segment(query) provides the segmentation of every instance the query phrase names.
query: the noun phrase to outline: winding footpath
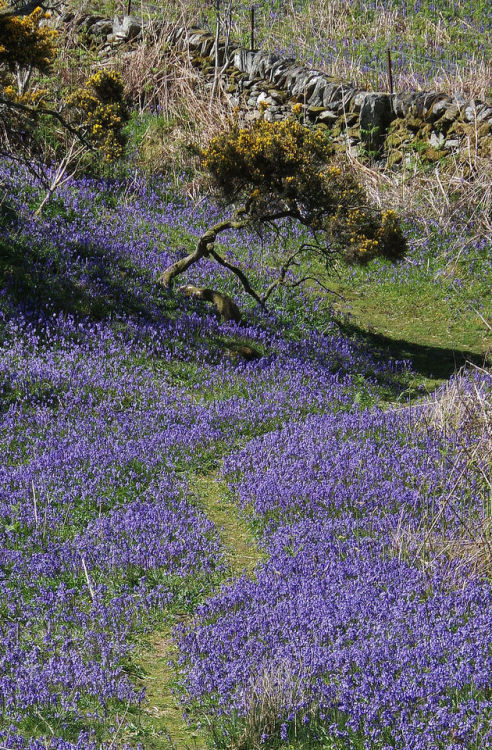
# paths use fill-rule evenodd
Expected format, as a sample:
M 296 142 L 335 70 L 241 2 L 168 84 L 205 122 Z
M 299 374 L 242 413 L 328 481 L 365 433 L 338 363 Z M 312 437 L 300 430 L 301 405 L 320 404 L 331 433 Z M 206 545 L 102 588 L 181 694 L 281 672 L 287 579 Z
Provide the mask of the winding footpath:
M 141 710 L 139 728 L 140 740 L 146 750 L 206 750 L 206 741 L 200 729 L 187 724 L 182 715 L 182 709 L 173 691 L 176 676 L 172 663 L 177 657 L 177 647 L 172 637 L 172 624 L 153 634 L 148 649 L 140 654 L 138 660 L 143 672 L 141 683 L 145 687 L 146 697 Z M 194 476 L 190 481 L 190 486 L 194 488 L 196 502 L 215 525 L 225 551 L 225 560 L 231 576 L 222 584 L 226 585 L 235 578 L 244 574 L 252 577 L 257 564 L 265 557 L 245 521 L 240 518 L 236 505 L 230 500 L 227 485 L 216 473 Z

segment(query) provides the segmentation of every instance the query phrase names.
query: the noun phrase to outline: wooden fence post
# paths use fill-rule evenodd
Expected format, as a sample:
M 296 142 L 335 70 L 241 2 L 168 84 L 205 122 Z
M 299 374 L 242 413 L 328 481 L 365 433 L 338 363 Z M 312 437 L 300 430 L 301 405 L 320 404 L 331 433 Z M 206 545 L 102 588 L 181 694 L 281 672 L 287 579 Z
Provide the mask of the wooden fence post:
M 389 47 L 387 50 L 387 67 L 388 73 L 389 87 L 389 91 L 392 96 L 393 93 L 393 81 L 392 70 L 391 53 Z

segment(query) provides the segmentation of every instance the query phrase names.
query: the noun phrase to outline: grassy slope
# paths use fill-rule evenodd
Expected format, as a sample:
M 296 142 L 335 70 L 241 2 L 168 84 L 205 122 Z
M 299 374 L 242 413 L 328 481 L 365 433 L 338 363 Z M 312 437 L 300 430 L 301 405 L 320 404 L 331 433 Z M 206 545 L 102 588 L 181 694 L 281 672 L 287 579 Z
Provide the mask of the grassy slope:
M 432 278 L 423 276 L 397 285 L 389 282 L 362 280 L 360 284 L 338 282 L 335 288 L 344 296 L 345 301 L 337 300 L 333 306 L 343 321 L 342 327 L 347 332 L 359 333 L 374 346 L 387 350 L 395 359 L 411 359 L 417 380 L 429 391 L 466 363 L 484 364 L 491 344 L 490 332 L 482 317 L 491 319 L 491 305 L 485 300 L 481 312 L 476 310 L 474 296 L 470 288 L 470 294 L 458 294 L 450 287 L 438 287 Z
M 371 271 L 361 270 L 353 277 L 345 273 L 330 285 L 345 297 L 345 301 L 335 301 L 334 306 L 343 329 L 356 336 L 362 336 L 397 359 L 410 357 L 416 370 L 409 389 L 409 396 L 418 394 L 420 386 L 432 389 L 466 360 L 481 362 L 489 344 L 488 329 L 476 312 L 477 295 L 482 295 L 483 287 L 474 285 L 470 279 L 461 290 L 448 283 L 436 284 L 435 275 L 439 268 L 429 270 L 422 266 L 413 275 L 395 283 L 389 275 L 385 278 L 371 275 Z M 165 626 L 152 636 L 135 658 L 135 679 L 147 689 L 147 700 L 141 711 L 133 715 L 127 738 L 140 741 L 147 750 L 184 750 L 204 747 L 203 736 L 183 722 L 180 711 L 172 692 L 176 675 L 169 662 L 176 655 L 171 633 L 173 624 L 190 613 L 177 611 Z M 221 537 L 228 554 L 231 575 L 239 575 L 245 568 L 250 575 L 261 557 L 249 529 L 232 511 L 232 506 L 227 502 L 223 485 L 216 483 L 213 474 L 196 476 L 197 501 L 221 531 Z M 30 283 L 28 274 L 24 275 L 22 264 L 16 265 L 15 258 L 0 258 L 0 275 L 16 273 L 19 277 L 19 292 Z M 83 299 L 73 306 L 77 312 L 93 312 Z M 191 243 L 184 229 L 180 234 L 180 242 Z M 484 307 L 479 310 L 484 318 L 490 317 L 490 310 Z M 69 290 L 60 289 L 60 301 Z M 183 374 L 186 380 L 190 374 L 188 370 Z

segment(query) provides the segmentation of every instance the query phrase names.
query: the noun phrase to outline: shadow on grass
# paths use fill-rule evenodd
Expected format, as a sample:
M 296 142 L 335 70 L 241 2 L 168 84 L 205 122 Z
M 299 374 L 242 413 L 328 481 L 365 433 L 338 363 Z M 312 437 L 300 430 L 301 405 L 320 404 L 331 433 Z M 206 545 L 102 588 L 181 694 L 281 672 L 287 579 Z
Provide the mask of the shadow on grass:
M 62 252 L 59 247 L 30 243 L 26 237 L 13 234 L 0 239 L 0 286 L 2 290 L 3 302 L 28 313 L 49 308 L 49 312 L 63 312 L 76 314 L 96 320 L 101 320 L 113 315 L 135 315 L 148 320 L 172 316 L 175 312 L 175 303 L 169 294 L 155 283 L 150 272 L 132 265 L 127 258 L 121 256 L 109 257 L 107 251 L 99 250 L 96 245 L 86 246 L 73 243 Z
M 383 354 L 398 360 L 407 359 L 411 361 L 414 372 L 426 378 L 438 380 L 447 379 L 464 365 L 468 363 L 479 366 L 486 364 L 486 357 L 485 353 L 481 356 L 472 351 L 420 344 L 401 339 L 396 339 L 380 334 L 367 331 L 352 323 L 342 323 L 338 325 L 341 331 L 348 336 L 354 336 L 364 341 L 374 350 L 379 350 Z

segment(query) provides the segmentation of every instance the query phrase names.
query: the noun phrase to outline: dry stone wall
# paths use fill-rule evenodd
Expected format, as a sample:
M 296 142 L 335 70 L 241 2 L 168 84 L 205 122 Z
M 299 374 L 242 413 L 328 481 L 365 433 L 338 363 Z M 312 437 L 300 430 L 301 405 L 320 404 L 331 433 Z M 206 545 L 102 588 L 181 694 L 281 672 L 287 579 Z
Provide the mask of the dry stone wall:
M 300 65 L 293 59 L 287 59 L 259 50 L 249 50 L 230 44 L 226 51 L 226 41 L 220 38 L 218 53 L 221 87 L 246 122 L 262 116 L 276 122 L 292 115 L 292 105 L 301 104 L 301 116 L 305 122 L 327 130 L 339 151 L 348 149 L 391 167 L 413 164 L 416 159 L 435 162 L 451 154 L 459 161 L 468 162 L 477 155 L 492 159 L 492 103 L 466 99 L 460 95 L 450 96 L 437 92 L 414 91 L 394 94 L 366 91 L 328 76 L 324 72 Z M 112 22 L 95 15 L 76 20 L 79 32 L 100 49 L 100 55 L 109 56 L 119 47 L 140 44 L 144 30 L 141 22 L 134 17 L 115 18 Z M 198 28 L 173 28 L 168 34 L 168 44 L 191 56 L 192 64 L 201 70 L 205 85 L 211 87 L 215 73 L 215 38 L 208 31 Z M 73 16 L 64 16 L 63 21 L 74 22 Z

